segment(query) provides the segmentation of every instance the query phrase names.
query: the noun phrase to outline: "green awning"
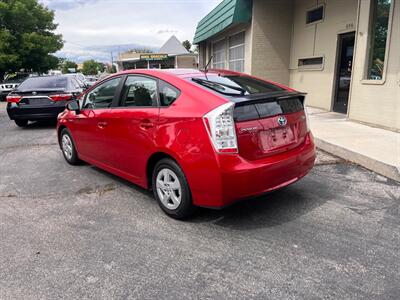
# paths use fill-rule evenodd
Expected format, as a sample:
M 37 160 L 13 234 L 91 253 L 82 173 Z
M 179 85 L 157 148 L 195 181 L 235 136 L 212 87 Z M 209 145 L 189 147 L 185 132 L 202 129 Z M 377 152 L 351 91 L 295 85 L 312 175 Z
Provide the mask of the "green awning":
M 243 23 L 247 23 L 251 21 L 252 13 L 252 0 L 225 0 L 221 3 L 199 22 L 196 31 L 194 39 L 193 44 L 197 44 L 217 34 L 227 28 L 233 25 Z

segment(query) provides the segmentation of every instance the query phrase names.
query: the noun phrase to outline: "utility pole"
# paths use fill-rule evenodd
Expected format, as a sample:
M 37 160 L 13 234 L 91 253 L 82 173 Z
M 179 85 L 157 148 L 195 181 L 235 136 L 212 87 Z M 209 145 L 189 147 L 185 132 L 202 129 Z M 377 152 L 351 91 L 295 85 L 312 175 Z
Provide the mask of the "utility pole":
M 110 51 L 111 57 L 111 71 L 113 68 L 113 53 L 114 52 Z

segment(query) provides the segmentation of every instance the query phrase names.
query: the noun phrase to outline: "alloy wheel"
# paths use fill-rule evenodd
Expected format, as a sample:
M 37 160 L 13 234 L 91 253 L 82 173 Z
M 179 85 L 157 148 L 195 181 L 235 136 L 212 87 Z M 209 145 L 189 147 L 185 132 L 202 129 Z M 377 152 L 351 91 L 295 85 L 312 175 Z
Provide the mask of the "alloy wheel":
M 62 149 L 64 154 L 68 160 L 71 160 L 73 155 L 73 145 L 71 139 L 68 134 L 64 134 L 62 138 Z
M 169 210 L 173 210 L 179 207 L 182 197 L 182 191 L 181 184 L 175 172 L 168 168 L 164 168 L 159 171 L 156 178 L 156 187 L 157 193 L 160 199 L 162 204 Z

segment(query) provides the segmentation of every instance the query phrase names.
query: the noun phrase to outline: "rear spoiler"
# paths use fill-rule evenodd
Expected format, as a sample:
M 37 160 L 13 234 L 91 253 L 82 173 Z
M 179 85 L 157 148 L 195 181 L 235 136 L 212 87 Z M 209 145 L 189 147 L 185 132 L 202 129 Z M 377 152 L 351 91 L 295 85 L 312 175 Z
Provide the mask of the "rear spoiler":
M 255 94 L 250 95 L 242 96 L 229 97 L 229 100 L 235 103 L 235 106 L 240 106 L 247 105 L 251 103 L 252 104 L 263 102 L 271 102 L 288 99 L 298 97 L 300 98 L 303 104 L 304 104 L 304 99 L 307 94 L 305 93 L 294 91 L 289 91 L 286 90 L 282 91 L 277 91 L 265 93 Z

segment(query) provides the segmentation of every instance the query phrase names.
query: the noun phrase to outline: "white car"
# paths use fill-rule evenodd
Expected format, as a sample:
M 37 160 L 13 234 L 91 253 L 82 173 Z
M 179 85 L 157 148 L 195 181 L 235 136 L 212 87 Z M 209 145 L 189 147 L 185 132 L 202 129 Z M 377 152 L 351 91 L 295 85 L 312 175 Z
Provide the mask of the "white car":
M 15 89 L 26 79 L 30 77 L 37 76 L 37 74 L 25 73 L 15 73 L 13 74 L 8 74 L 3 82 L 0 83 L 0 99 L 1 101 L 5 101 L 6 97 L 9 93 Z

